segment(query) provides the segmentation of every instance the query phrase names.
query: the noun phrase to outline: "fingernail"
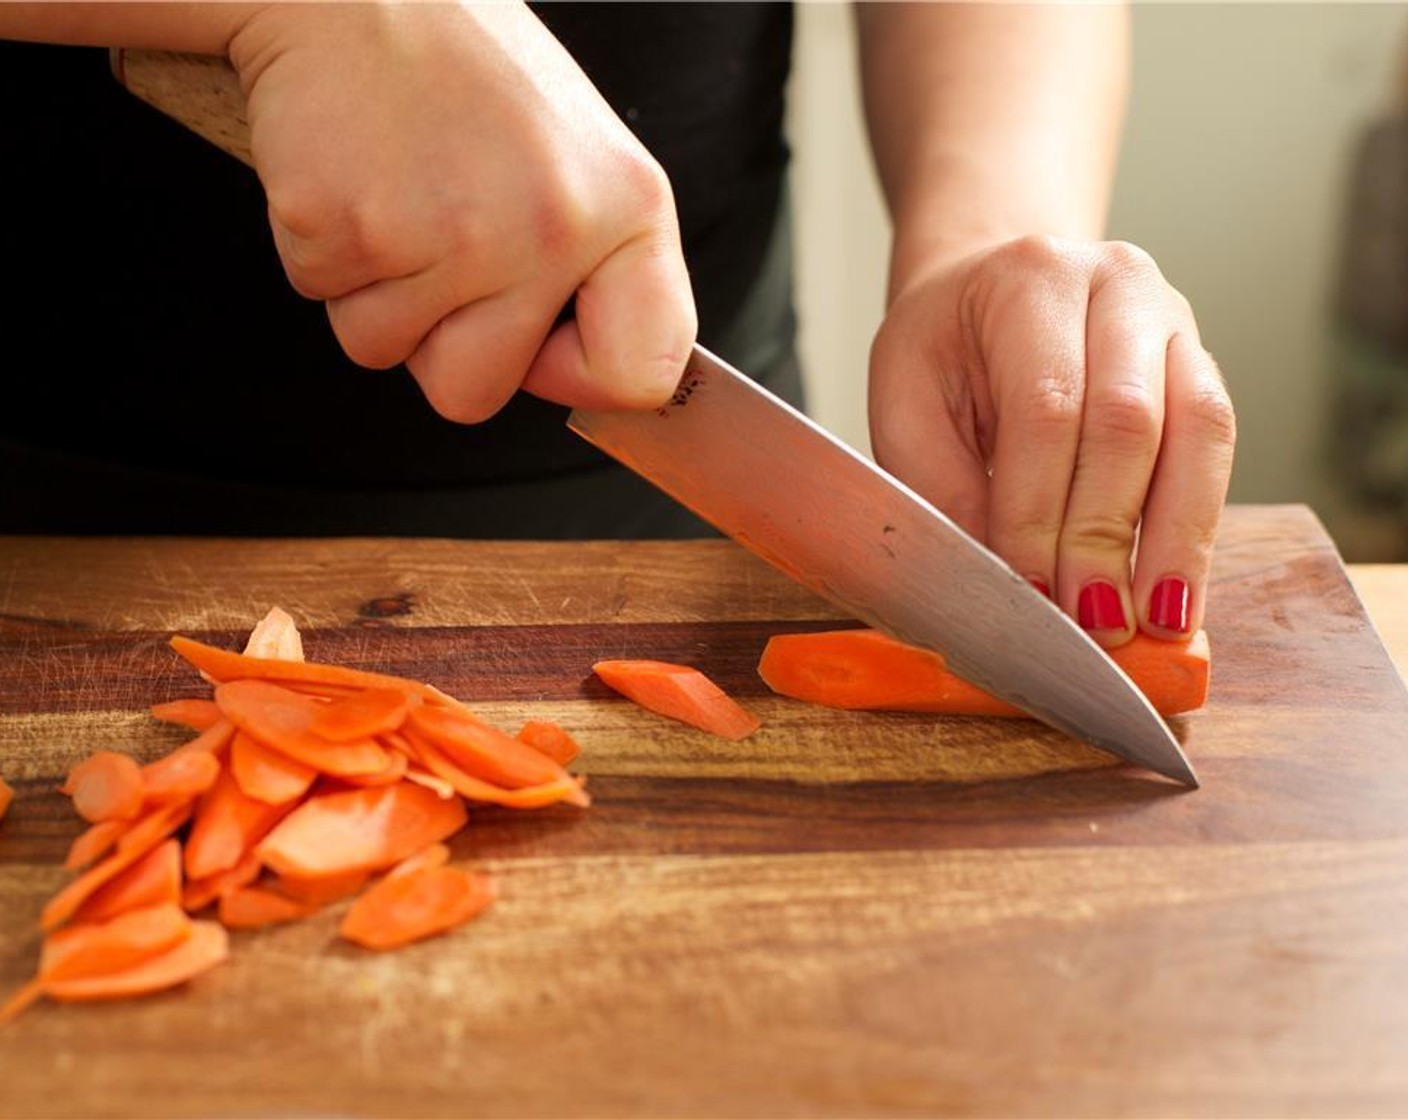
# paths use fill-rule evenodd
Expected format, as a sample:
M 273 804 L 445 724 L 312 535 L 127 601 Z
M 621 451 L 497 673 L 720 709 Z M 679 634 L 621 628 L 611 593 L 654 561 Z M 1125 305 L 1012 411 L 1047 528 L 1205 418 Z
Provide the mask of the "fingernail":
M 1180 577 L 1165 577 L 1156 584 L 1151 593 L 1149 611 L 1149 623 L 1162 629 L 1182 633 L 1187 631 L 1189 620 L 1190 592 L 1188 583 Z
M 1051 598 L 1051 591 L 1048 583 L 1040 578 L 1034 577 L 1028 577 L 1028 581 L 1040 594 L 1049 599 Z
M 1088 630 L 1120 630 L 1126 627 L 1125 612 L 1119 593 L 1112 583 L 1105 581 L 1093 581 L 1082 589 L 1078 602 L 1078 619 L 1081 626 Z

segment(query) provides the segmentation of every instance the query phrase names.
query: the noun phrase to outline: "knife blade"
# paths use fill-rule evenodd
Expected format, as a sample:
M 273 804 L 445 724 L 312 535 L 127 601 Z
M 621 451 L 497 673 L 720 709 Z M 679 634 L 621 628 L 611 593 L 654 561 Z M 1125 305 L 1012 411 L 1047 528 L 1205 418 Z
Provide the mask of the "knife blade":
M 1057 729 L 1142 767 L 1195 787 L 1199 781 L 1173 734 L 1142 693 L 1087 634 L 1016 571 L 923 498 L 763 387 L 697 345 L 671 400 L 658 410 L 571 412 L 567 426 L 782 572 L 861 620 L 901 640 L 939 652 L 954 672 Z

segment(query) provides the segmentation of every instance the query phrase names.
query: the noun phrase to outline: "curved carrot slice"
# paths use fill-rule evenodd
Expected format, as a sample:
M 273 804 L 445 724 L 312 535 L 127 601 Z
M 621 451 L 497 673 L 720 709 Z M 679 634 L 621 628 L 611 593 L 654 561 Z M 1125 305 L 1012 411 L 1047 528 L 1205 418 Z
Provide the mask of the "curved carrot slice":
M 739 740 L 756 731 L 762 722 L 737 703 L 704 674 L 693 667 L 652 660 L 625 659 L 600 661 L 594 664 L 593 670 L 607 685 L 646 709 L 731 740 Z
M 73 979 L 96 976 L 125 970 L 157 956 L 190 936 L 192 923 L 183 910 L 172 902 L 133 910 L 100 922 L 76 924 L 57 931 L 45 938 L 41 952 L 39 976 L 42 981 Z
M 184 859 L 186 874 L 193 879 L 203 879 L 233 868 L 289 811 L 290 805 L 273 805 L 253 799 L 245 794 L 229 771 L 223 771 L 214 786 L 201 800 L 186 844 Z
M 586 808 L 591 800 L 578 780 L 564 771 L 555 779 L 538 785 L 507 789 L 471 775 L 442 753 L 435 744 L 419 736 L 418 732 L 408 728 L 404 733 L 413 744 L 421 761 L 434 775 L 449 784 L 454 791 L 469 800 L 496 804 L 504 807 L 526 809 L 539 808 L 559 802 L 564 802 Z
M 180 843 L 174 838 L 159 844 L 136 862 L 93 893 L 74 914 L 75 922 L 103 921 L 128 911 L 165 904 L 180 905 L 182 891 Z
M 13 789 L 0 776 L 0 818 L 3 818 L 9 807 L 13 798 Z
M 143 798 L 141 767 L 129 756 L 109 751 L 99 751 L 75 765 L 61 788 L 63 792 L 71 796 L 75 810 L 91 824 L 114 819 L 131 820 L 141 814 Z
M 73 840 L 64 864 L 67 870 L 77 870 L 88 866 L 107 852 L 117 840 L 123 834 L 131 827 L 131 822 L 119 820 L 112 820 L 95 823 Z
M 117 839 L 114 853 L 73 880 L 49 901 L 41 912 L 41 928 L 49 932 L 66 922 L 91 895 L 184 825 L 192 817 L 193 805 L 187 802 L 157 808 L 133 824 Z
M 388 878 L 428 869 L 444 866 L 448 863 L 451 854 L 448 846 L 442 843 L 436 843 L 406 858 L 385 873 Z
M 563 768 L 540 752 L 500 730 L 453 709 L 422 707 L 410 711 L 403 732 L 415 732 L 415 742 L 427 741 L 468 774 L 507 789 L 547 785 L 568 776 Z
M 283 805 L 297 800 L 311 787 L 318 774 L 317 770 L 261 743 L 243 731 L 238 731 L 232 740 L 230 752 L 230 771 L 243 792 L 250 798 L 272 805 Z
M 373 739 L 350 743 L 332 743 L 311 732 L 311 726 L 321 704 L 313 699 L 262 680 L 237 680 L 217 685 L 215 692 L 216 701 L 234 725 L 261 742 L 308 766 L 335 776 L 373 774 L 385 769 L 389 762 L 386 752 Z
M 258 878 L 263 864 L 251 850 L 245 854 L 233 868 L 203 878 L 188 880 L 182 892 L 182 907 L 189 912 L 197 912 L 235 890 L 251 883 Z
M 245 886 L 232 891 L 222 896 L 219 901 L 218 916 L 222 925 L 229 929 L 249 930 L 301 920 L 320 909 L 320 904 L 296 900 L 271 890 L 255 886 Z
M 783 695 L 836 708 L 911 711 L 953 715 L 1019 717 L 1026 714 L 951 673 L 939 654 L 902 643 L 876 630 L 859 629 L 775 636 L 768 641 L 758 671 L 770 688 Z M 1141 634 L 1109 654 L 1163 715 L 1198 709 L 1206 702 L 1210 662 L 1207 635 L 1202 631 L 1183 642 L 1166 642 Z
M 493 902 L 496 896 L 496 887 L 488 876 L 445 866 L 420 867 L 399 875 L 388 875 L 362 895 L 352 904 L 339 927 L 340 936 L 366 948 L 380 951 L 396 948 L 449 930 L 471 919 Z
M 560 766 L 566 767 L 580 755 L 580 747 L 569 733 L 555 722 L 546 720 L 528 720 L 518 731 L 516 738 L 543 754 Z
M 399 728 L 411 706 L 419 701 L 419 695 L 402 688 L 368 688 L 331 701 L 318 710 L 310 727 L 313 733 L 334 742 L 349 742 L 370 738 Z
M 326 905 L 358 893 L 370 878 L 370 872 L 360 870 L 315 878 L 279 876 L 271 882 L 271 889 L 293 901 L 309 904 L 315 907 Z
M 85 978 L 43 981 L 44 994 L 58 1001 L 82 1001 L 115 999 L 148 994 L 175 986 L 202 974 L 225 960 L 228 955 L 228 934 L 217 922 L 193 921 L 188 937 L 163 953 L 125 970 Z
M 336 780 L 345 785 L 365 787 L 395 784 L 407 776 L 409 761 L 406 755 L 393 751 L 388 751 L 388 765 L 384 770 L 375 774 L 357 776 L 343 775 Z
M 217 682 L 227 682 L 239 680 L 261 680 L 273 682 L 298 682 L 311 685 L 326 685 L 336 688 L 401 688 L 423 694 L 425 686 L 403 678 L 368 671 L 311 662 L 247 656 L 218 648 L 175 634 L 169 643 L 182 658 Z
M 217 705 L 211 700 L 191 698 L 165 702 L 152 705 L 149 711 L 156 719 L 186 727 L 199 732 L 208 729 L 223 718 Z
M 218 777 L 221 767 L 217 756 L 202 750 L 191 750 L 182 748 L 141 768 L 144 801 L 148 806 L 194 799 L 210 789 Z
M 310 878 L 363 870 L 376 870 L 393 865 L 409 855 L 456 832 L 468 819 L 461 800 L 443 801 L 431 791 L 413 783 L 402 782 L 395 785 L 343 791 L 313 796 L 304 802 L 271 831 L 255 849 L 261 860 L 279 875 Z
M 218 758 L 222 756 L 235 731 L 234 725 L 222 715 L 220 719 L 200 733 L 197 737 L 184 744 L 176 750 L 174 754 L 193 753 L 208 753 Z

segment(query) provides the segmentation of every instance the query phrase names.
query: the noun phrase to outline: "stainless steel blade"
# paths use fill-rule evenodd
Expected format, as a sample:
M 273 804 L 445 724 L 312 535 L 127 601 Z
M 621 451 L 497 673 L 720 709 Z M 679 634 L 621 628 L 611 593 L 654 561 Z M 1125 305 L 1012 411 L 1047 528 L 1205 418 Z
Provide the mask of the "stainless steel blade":
M 1077 625 L 1015 571 L 922 498 L 768 391 L 698 346 L 670 403 L 655 411 L 574 411 L 568 426 L 777 568 L 864 622 L 907 642 L 939 651 L 955 672 L 1054 727 L 1155 772 L 1196 787 L 1198 779 L 1166 724 L 1128 678 Z

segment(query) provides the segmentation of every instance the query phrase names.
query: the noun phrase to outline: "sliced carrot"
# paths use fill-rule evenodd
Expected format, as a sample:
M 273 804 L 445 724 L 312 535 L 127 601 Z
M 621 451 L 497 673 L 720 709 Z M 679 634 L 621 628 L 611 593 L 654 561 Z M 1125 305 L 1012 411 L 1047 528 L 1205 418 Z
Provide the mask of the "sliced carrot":
M 703 673 L 694 667 L 652 660 L 617 659 L 594 663 L 593 670 L 607 685 L 646 709 L 731 740 L 742 739 L 757 730 L 761 722 L 730 697 Z
M 90 824 L 113 819 L 132 820 L 141 813 L 143 800 L 141 767 L 129 756 L 109 751 L 99 751 L 89 756 L 71 769 L 61 790 L 72 798 L 74 809 Z
M 232 738 L 235 730 L 234 725 L 222 716 L 220 719 L 202 732 L 195 738 L 184 744 L 173 753 L 208 753 L 218 758 L 222 757 Z
M 182 893 L 182 907 L 188 911 L 194 913 L 217 901 L 232 891 L 254 882 L 259 876 L 263 865 L 254 852 L 246 852 L 234 867 L 207 877 L 187 880 Z
M 392 949 L 447 931 L 475 917 L 495 900 L 496 889 L 490 877 L 447 866 L 431 866 L 385 877 L 358 898 L 349 909 L 339 927 L 340 936 L 364 947 L 378 951 Z
M 193 879 L 203 879 L 233 868 L 289 811 L 290 805 L 272 805 L 254 799 L 245 794 L 229 771 L 223 771 L 214 786 L 201 800 L 185 848 L 184 861 L 186 874 Z
M 215 755 L 202 750 L 179 749 L 165 757 L 147 764 L 141 768 L 143 795 L 146 805 L 165 804 L 194 799 L 209 790 L 218 777 L 221 769 L 219 760 Z
M 405 776 L 405 780 L 412 782 L 430 790 L 443 799 L 448 799 L 456 795 L 456 791 L 453 785 L 448 781 L 415 765 L 409 765 Z
M 306 793 L 318 775 L 317 770 L 261 743 L 241 730 L 233 738 L 230 751 L 230 771 L 243 792 L 251 798 L 271 805 L 282 805 L 295 801 Z
M 500 730 L 452 709 L 421 707 L 410 712 L 403 733 L 413 732 L 420 738 L 413 740 L 418 746 L 421 740 L 428 741 L 470 775 L 507 789 L 546 785 L 567 776 L 565 769 L 538 751 Z
M 92 894 L 140 859 L 153 848 L 173 834 L 189 820 L 193 812 L 192 803 L 178 803 L 173 805 L 157 807 L 126 830 L 117 840 L 114 853 L 73 880 L 49 901 L 41 912 L 41 928 L 49 932 L 66 922 Z
M 338 782 L 345 785 L 363 787 L 390 785 L 400 781 L 406 777 L 409 767 L 409 760 L 406 755 L 391 751 L 388 755 L 388 764 L 384 770 L 375 774 L 356 776 L 345 775 L 337 778 Z
M 405 732 L 406 737 L 415 744 L 418 755 L 432 773 L 450 785 L 455 792 L 470 800 L 523 809 L 540 808 L 560 801 L 586 808 L 590 803 L 590 798 L 582 788 L 580 781 L 564 771 L 559 771 L 558 777 L 538 785 L 507 789 L 468 773 L 416 730 L 408 728 Z
M 78 870 L 87 866 L 105 854 L 113 845 L 131 826 L 131 822 L 120 820 L 110 820 L 93 824 L 73 841 L 69 849 L 64 865 L 67 870 Z
M 546 720 L 528 720 L 518 731 L 516 738 L 543 754 L 560 766 L 566 767 L 580 755 L 580 747 L 570 734 L 555 722 Z
M 941 655 L 906 644 L 874 630 L 858 629 L 773 636 L 766 645 L 758 671 L 770 688 L 783 695 L 836 708 L 929 712 L 938 714 L 1015 717 L 1024 713 L 949 672 Z M 1184 642 L 1166 642 L 1141 634 L 1123 646 L 1108 652 L 1162 715 L 1198 709 L 1206 702 L 1210 663 L 1207 636 L 1201 631 Z
M 180 905 L 182 893 L 181 852 L 179 840 L 168 838 L 92 894 L 73 915 L 76 922 L 103 921 L 127 911 L 165 904 Z
M 402 782 L 395 785 L 351 790 L 312 796 L 287 816 L 255 849 L 262 861 L 279 875 L 311 878 L 361 870 L 377 870 L 394 864 L 409 855 L 456 832 L 468 819 L 463 804 L 457 799 L 446 801 L 414 783 Z
M 202 974 L 225 960 L 228 955 L 228 934 L 217 922 L 195 921 L 191 923 L 190 936 L 161 954 L 125 970 L 85 978 L 43 981 L 44 994 L 58 1001 L 86 1001 L 126 998 L 168 989 Z
M 426 686 L 402 678 L 373 672 L 311 662 L 247 656 L 218 648 L 175 634 L 169 643 L 183 659 L 218 682 L 242 680 L 260 680 L 281 683 L 298 683 L 346 689 L 379 688 L 402 688 L 422 694 Z
M 238 680 L 217 685 L 215 692 L 216 700 L 225 714 L 237 727 L 262 743 L 322 772 L 340 776 L 373 774 L 386 769 L 389 760 L 384 749 L 371 739 L 348 743 L 333 743 L 314 734 L 311 726 L 320 706 L 319 702 L 266 681 Z
M 158 720 L 183 726 L 199 732 L 207 730 L 223 718 L 217 705 L 211 700 L 191 698 L 165 702 L 152 705 L 149 711 Z
M 272 607 L 253 629 L 247 641 L 244 652 L 247 656 L 303 662 L 304 658 L 301 635 L 292 617 L 279 607 Z
M 38 975 L 44 981 L 75 979 L 121 971 L 157 956 L 190 936 L 192 923 L 183 910 L 173 902 L 131 910 L 103 921 L 78 923 L 52 933 L 44 939 Z
M 271 881 L 271 889 L 292 900 L 317 906 L 327 905 L 358 893 L 366 884 L 370 876 L 370 872 L 360 870 L 315 878 L 305 878 L 286 876 L 278 876 Z
M 370 738 L 399 728 L 411 706 L 419 701 L 419 696 L 403 688 L 367 688 L 332 701 L 317 711 L 310 729 L 315 734 L 334 742 L 350 742 Z
M 0 820 L 4 817 L 13 799 L 13 791 L 12 787 L 8 785 L 2 777 L 0 777 Z
M 448 863 L 451 854 L 448 846 L 442 843 L 438 843 L 429 846 L 403 860 L 387 871 L 385 876 L 390 877 L 407 874 L 417 871 L 443 866 Z
M 229 929 L 249 930 L 301 920 L 320 909 L 320 904 L 295 900 L 275 891 L 256 886 L 246 886 L 227 893 L 220 898 L 218 913 L 220 923 Z
M 15 1019 L 25 1010 L 44 996 L 44 986 L 40 979 L 36 977 L 27 982 L 0 1006 L 0 1024 L 5 1024 Z

